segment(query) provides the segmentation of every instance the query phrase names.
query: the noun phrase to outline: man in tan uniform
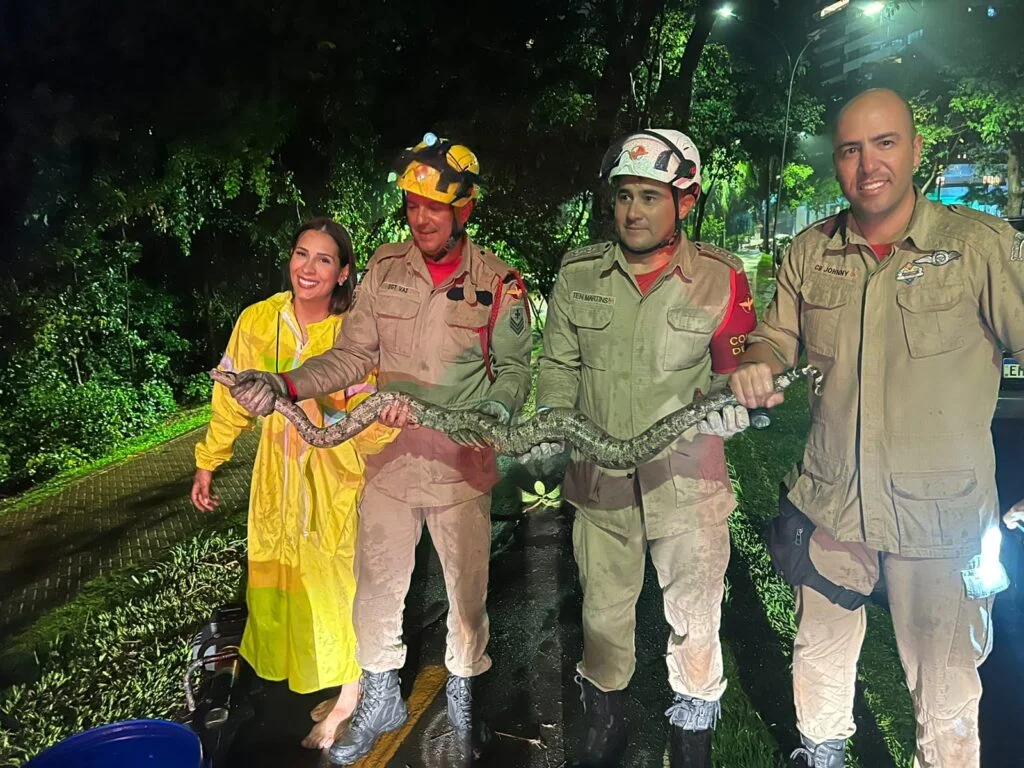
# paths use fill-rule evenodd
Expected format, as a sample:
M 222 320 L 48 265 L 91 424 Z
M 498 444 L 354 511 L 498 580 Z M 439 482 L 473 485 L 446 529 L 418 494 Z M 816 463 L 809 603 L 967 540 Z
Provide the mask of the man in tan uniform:
M 538 383 L 538 408 L 575 407 L 616 438 L 634 438 L 662 417 L 690 403 L 698 392 L 708 393 L 724 382 L 756 321 L 742 262 L 727 251 L 687 240 L 680 225 L 700 194 L 700 157 L 691 140 L 676 130 L 654 130 L 637 132 L 614 144 L 601 170 L 614 186 L 617 242 L 598 243 L 566 254 L 549 302 Z M 728 408 L 683 437 L 656 459 L 627 471 L 606 470 L 574 455 L 565 478 L 564 495 L 577 510 L 572 539 L 583 591 L 584 651 L 578 669 L 587 727 L 578 766 L 621 766 L 626 744 L 622 699 L 634 671 L 635 604 L 642 588 L 646 550 L 650 551 L 664 594 L 665 615 L 672 628 L 666 657 L 674 699 L 667 713 L 672 727 L 671 764 L 674 768 L 711 766 L 711 736 L 725 688 L 718 631 L 730 543 L 726 520 L 735 505 L 721 440 L 749 424 L 744 408 Z M 561 449 L 548 443 L 532 452 L 539 457 Z
M 826 375 L 822 395 L 810 394 L 811 427 L 802 463 L 790 477 L 788 500 L 816 525 L 808 550 L 816 571 L 836 585 L 867 595 L 884 573 L 896 638 L 918 721 L 915 767 L 976 768 L 979 764 L 978 709 L 981 687 L 977 669 L 991 648 L 993 595 L 1007 585 L 999 559 L 999 527 L 990 424 L 999 387 L 1001 351 L 1024 359 L 1024 259 L 1021 236 L 999 219 L 959 206 L 946 207 L 926 200 L 911 183 L 922 145 L 906 102 L 890 90 L 869 90 L 850 101 L 840 113 L 833 138 L 835 172 L 851 207 L 797 235 L 778 275 L 777 293 L 729 384 L 746 407 L 773 406 L 783 398 L 771 392 L 771 375 L 796 364 L 801 352 Z M 798 585 L 793 669 L 795 706 L 803 744 L 793 755 L 793 766 L 842 767 L 846 739 L 854 733 L 853 708 L 857 661 L 865 632 L 865 608 L 846 609 L 805 585 Z
M 377 368 L 380 389 L 405 392 L 443 407 L 478 409 L 506 423 L 525 401 L 530 385 L 531 326 L 525 289 L 517 274 L 495 256 L 469 241 L 463 230 L 476 198 L 478 163 L 470 149 L 430 135 L 402 156 L 396 168 L 398 186 L 402 189 L 413 242 L 383 245 L 373 256 L 334 348 L 282 377 L 255 372 L 241 377 L 231 393 L 252 412 L 267 413 L 277 395 L 299 400 L 342 389 Z M 461 444 L 433 430 L 409 426 L 381 454 L 367 457 L 367 480 L 360 509 L 354 617 L 359 661 L 364 671 L 362 696 L 347 733 L 332 746 L 331 762 L 348 765 L 367 753 L 381 734 L 399 727 L 407 717 L 397 678 L 407 653 L 402 640 L 402 614 L 414 564 L 414 549 L 426 523 L 443 569 L 449 600 L 446 664 L 448 668 L 448 714 L 465 759 L 470 751 L 472 679 L 489 669 L 486 599 L 490 541 L 490 492 L 498 477 L 494 451 Z M 391 426 L 406 426 L 407 412 L 392 411 L 381 418 Z

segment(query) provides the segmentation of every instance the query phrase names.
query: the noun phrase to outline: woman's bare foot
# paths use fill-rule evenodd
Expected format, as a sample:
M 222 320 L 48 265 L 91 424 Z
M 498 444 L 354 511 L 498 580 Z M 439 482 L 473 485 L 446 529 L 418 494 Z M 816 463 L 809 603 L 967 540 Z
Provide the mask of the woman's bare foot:
M 314 723 L 318 723 L 324 720 L 337 704 L 339 696 L 335 696 L 330 699 L 325 700 L 317 704 L 310 712 L 310 716 Z
M 311 711 L 311 717 L 318 722 L 302 741 L 302 746 L 311 749 L 327 749 L 332 745 L 340 728 L 351 716 L 355 709 L 358 699 L 360 687 L 358 681 L 343 685 L 338 696 L 321 703 Z

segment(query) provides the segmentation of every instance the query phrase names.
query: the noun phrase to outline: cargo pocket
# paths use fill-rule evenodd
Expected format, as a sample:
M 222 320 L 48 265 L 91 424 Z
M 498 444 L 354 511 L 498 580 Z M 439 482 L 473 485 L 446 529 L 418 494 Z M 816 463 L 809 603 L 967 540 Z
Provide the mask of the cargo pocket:
M 409 355 L 412 350 L 415 338 L 415 329 L 416 319 L 419 309 L 419 302 L 411 299 L 396 299 L 389 296 L 386 300 L 382 300 L 376 316 L 380 346 L 395 354 L 402 355 Z
M 708 355 L 711 337 L 717 325 L 716 318 L 700 307 L 682 306 L 668 308 L 665 339 L 664 370 L 681 370 L 693 367 L 703 360 Z
M 896 511 L 901 550 L 905 548 L 917 549 L 962 544 L 965 538 L 977 538 L 977 516 L 970 521 L 965 514 L 963 501 L 978 488 L 974 469 L 893 473 L 891 479 L 894 506 Z
M 481 330 L 486 328 L 489 322 L 491 307 L 480 304 L 472 306 L 463 301 L 451 302 L 445 311 L 446 333 L 442 345 L 441 353 L 442 359 L 452 362 L 463 362 L 482 359 L 482 351 Z
M 896 298 L 901 310 L 909 354 L 914 358 L 922 358 L 940 354 L 961 348 L 965 342 L 965 325 L 962 309 L 963 290 L 956 286 L 928 288 L 924 286 L 906 286 L 898 291 Z
M 992 609 L 995 597 L 993 596 L 979 600 L 968 600 L 964 598 L 959 601 L 957 619 L 947 659 L 947 666 L 955 668 L 975 668 L 985 661 L 992 649 L 993 643 L 992 620 Z
M 580 348 L 581 363 L 587 367 L 599 370 L 608 370 L 613 344 L 607 332 L 614 311 L 613 307 L 583 306 L 573 305 L 569 316 L 577 330 Z
M 835 357 L 840 316 L 843 307 L 848 301 L 850 288 L 832 281 L 811 280 L 803 285 L 801 292 L 802 300 L 801 321 L 803 341 L 808 350 L 822 356 Z
M 839 482 L 843 475 L 843 463 L 815 449 L 808 447 L 804 453 L 799 476 L 794 480 L 788 494 L 793 503 L 801 510 L 813 511 L 815 518 L 824 521 L 830 521 L 832 530 L 837 530 L 842 506 L 836 497 L 840 493 Z

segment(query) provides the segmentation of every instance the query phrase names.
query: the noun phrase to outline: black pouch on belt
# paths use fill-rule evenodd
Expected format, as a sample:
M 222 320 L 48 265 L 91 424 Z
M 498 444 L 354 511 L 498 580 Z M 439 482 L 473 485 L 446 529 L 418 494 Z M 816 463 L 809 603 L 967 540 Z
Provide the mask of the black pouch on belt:
M 792 587 L 806 586 L 819 592 L 833 603 L 849 610 L 855 610 L 865 603 L 870 596 L 840 586 L 821 575 L 816 569 L 809 555 L 809 543 L 816 526 L 807 516 L 794 506 L 788 498 L 788 490 L 784 484 L 780 484 L 779 514 L 768 525 L 765 536 L 773 565 L 777 573 Z

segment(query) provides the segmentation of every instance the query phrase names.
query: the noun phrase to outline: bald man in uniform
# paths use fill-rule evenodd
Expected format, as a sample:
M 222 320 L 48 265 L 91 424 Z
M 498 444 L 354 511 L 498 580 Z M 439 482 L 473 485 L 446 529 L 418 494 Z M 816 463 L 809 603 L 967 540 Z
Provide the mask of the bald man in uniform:
M 813 576 L 795 580 L 798 631 L 794 647 L 794 696 L 802 745 L 790 758 L 800 768 L 842 768 L 847 740 L 854 732 L 853 707 L 858 659 L 867 624 L 863 600 L 884 575 L 896 638 L 917 720 L 916 768 L 978 768 L 980 761 L 978 714 L 981 684 L 977 669 L 991 651 L 993 599 L 1008 583 L 999 560 L 998 506 L 990 428 L 999 386 L 1003 351 L 1024 360 L 1024 236 L 999 219 L 971 209 L 929 202 L 912 183 L 922 148 L 907 103 L 893 91 L 873 88 L 852 99 L 839 114 L 833 139 L 835 173 L 851 207 L 808 228 L 795 238 L 778 275 L 777 292 L 729 383 L 744 407 L 772 407 L 783 400 L 771 387 L 771 375 L 795 365 L 802 352 L 826 375 L 821 395 L 810 394 L 811 426 L 803 460 L 787 478 L 783 509 L 810 519 L 809 555 L 815 570 L 836 589 L 809 586 Z M 1006 522 L 1013 526 L 1024 517 L 1024 501 L 1007 513 Z

